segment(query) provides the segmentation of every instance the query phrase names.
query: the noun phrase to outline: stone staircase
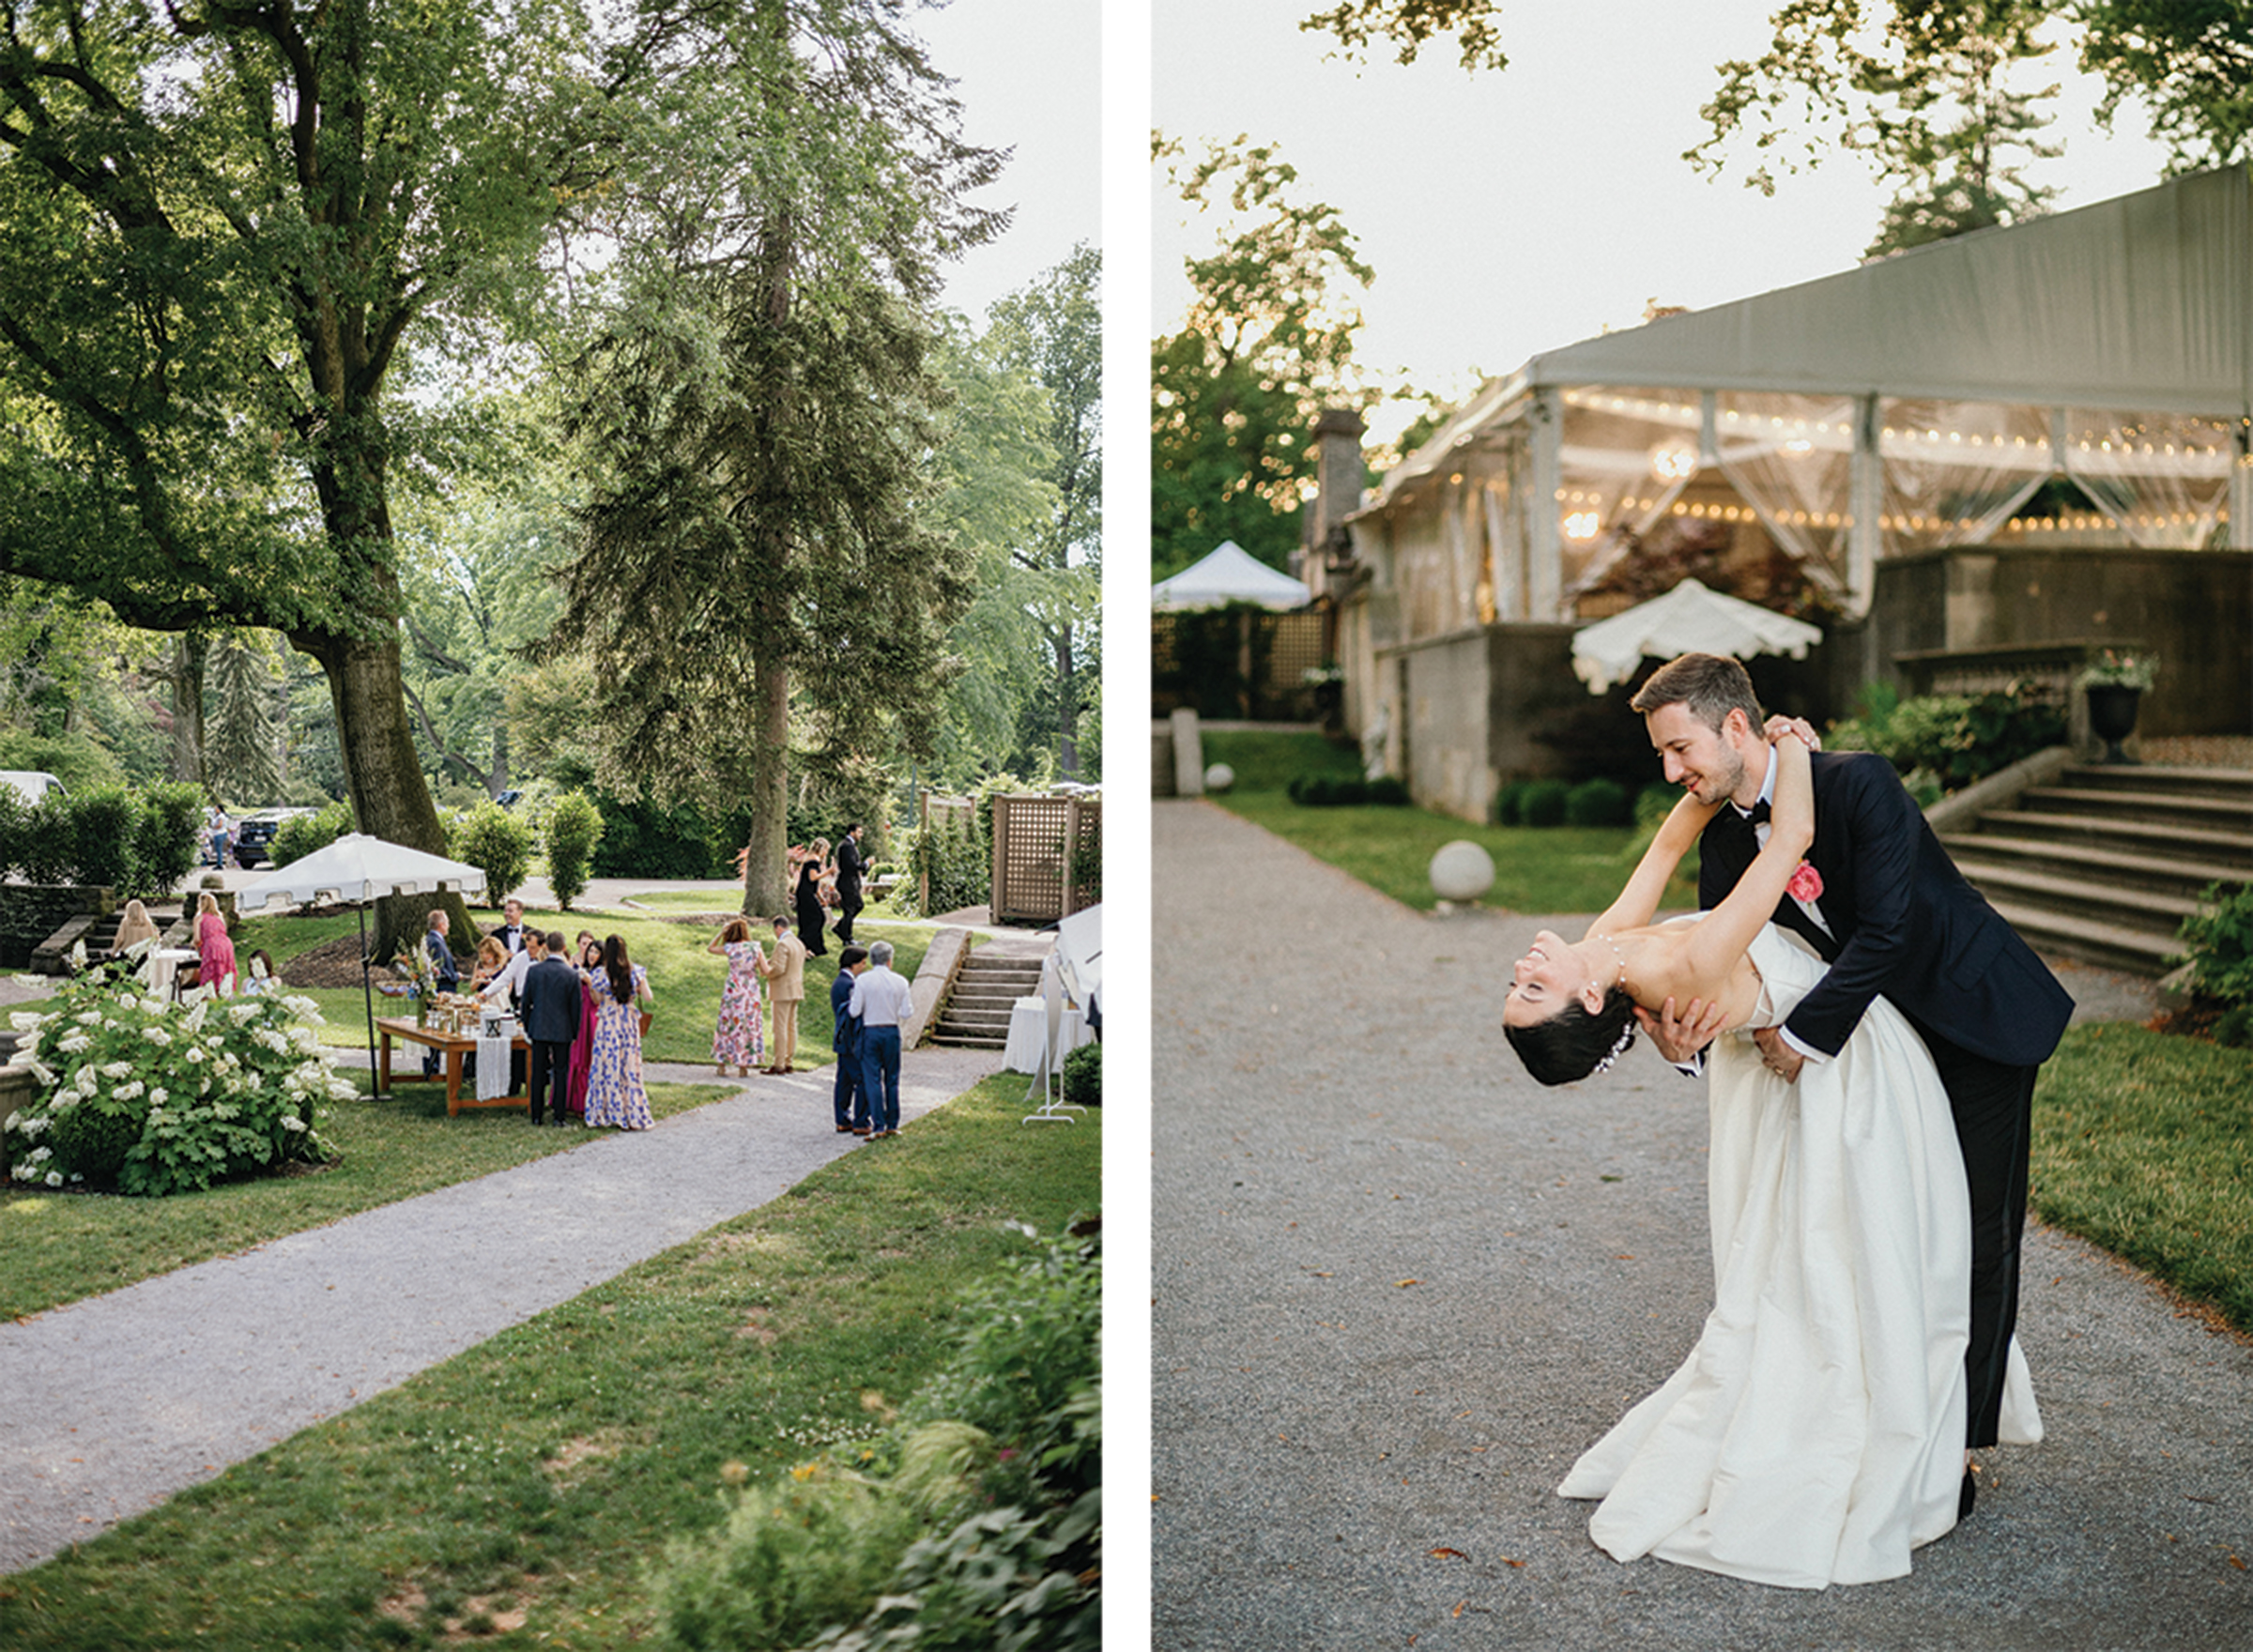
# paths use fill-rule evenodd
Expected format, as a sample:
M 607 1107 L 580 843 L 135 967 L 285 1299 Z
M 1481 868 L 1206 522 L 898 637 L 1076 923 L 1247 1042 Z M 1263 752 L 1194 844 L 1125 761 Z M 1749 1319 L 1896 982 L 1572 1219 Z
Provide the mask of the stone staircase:
M 929 1043 L 958 1048 L 1004 1049 L 1006 1046 L 1011 1013 L 1017 999 L 1039 992 L 1043 953 L 1004 948 L 998 941 L 970 950 L 939 1009 L 929 1035 Z
M 73 944 L 83 941 L 89 959 L 101 960 L 113 947 L 123 914 L 123 904 L 108 914 L 81 914 L 69 920 L 34 951 L 29 967 L 32 972 L 58 976 L 69 972 L 69 956 Z M 171 931 L 182 922 L 182 909 L 152 907 L 147 909 L 163 944 L 176 944 Z
M 1941 831 L 1941 839 L 1966 877 L 2036 950 L 2154 978 L 2172 969 L 2179 925 L 2198 909 L 2199 891 L 2215 880 L 2253 882 L 2253 772 L 2208 768 L 2078 764 L 2065 766 L 2054 780 L 2026 788 L 2008 807 L 1985 808 Z

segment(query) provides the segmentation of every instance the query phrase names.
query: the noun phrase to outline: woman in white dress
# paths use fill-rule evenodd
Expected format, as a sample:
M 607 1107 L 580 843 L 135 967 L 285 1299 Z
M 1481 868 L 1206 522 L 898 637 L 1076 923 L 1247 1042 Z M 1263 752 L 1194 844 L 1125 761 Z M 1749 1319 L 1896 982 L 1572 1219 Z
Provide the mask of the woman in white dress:
M 1897 1010 L 1878 999 L 1835 1061 L 1807 1064 L 1792 1085 L 1764 1068 L 1750 1033 L 1782 1022 L 1826 967 L 1798 938 L 1767 923 L 1814 837 L 1806 747 L 1788 735 L 1780 740 L 1770 839 L 1736 888 L 1713 911 L 1655 926 L 1650 921 L 1669 877 L 1714 811 L 1689 796 L 1677 804 L 1620 896 L 1577 943 L 1543 931 L 1516 968 L 1504 1013 L 1506 1032 L 1537 1079 L 1556 1084 L 1606 1069 L 1633 1039 L 1635 1008 L 1699 999 L 1720 1005 L 1724 1033 L 1711 1051 L 1709 1197 L 1717 1301 L 1686 1363 L 1577 1461 L 1559 1493 L 1602 1500 L 1590 1521 L 1590 1537 L 1622 1562 L 1647 1554 L 1767 1583 L 1809 1588 L 1906 1575 L 1911 1551 L 1954 1528 L 1962 1506 L 1969 1221 L 1968 1192 L 1948 1104 L 1927 1050 Z M 2014 1347 L 2001 1436 L 2018 1442 L 2040 1437 L 2030 1383 Z

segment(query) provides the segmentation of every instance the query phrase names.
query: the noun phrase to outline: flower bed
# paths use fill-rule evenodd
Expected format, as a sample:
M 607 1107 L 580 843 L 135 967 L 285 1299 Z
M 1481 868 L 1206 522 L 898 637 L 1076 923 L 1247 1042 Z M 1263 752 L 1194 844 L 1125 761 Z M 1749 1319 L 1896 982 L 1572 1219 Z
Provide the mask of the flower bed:
M 55 996 L 50 1013 L 18 1012 L 10 1019 L 24 1035 L 16 1057 L 39 1085 L 36 1101 L 8 1114 L 0 1141 L 12 1180 L 53 1187 L 111 1186 L 126 1194 L 157 1195 L 201 1189 L 220 1181 L 332 1155 L 318 1133 L 327 1102 L 357 1094 L 335 1071 L 302 1018 L 319 1018 L 314 1001 L 297 996 L 213 997 L 199 991 L 178 1005 L 147 991 L 139 979 L 97 973 L 69 982 Z

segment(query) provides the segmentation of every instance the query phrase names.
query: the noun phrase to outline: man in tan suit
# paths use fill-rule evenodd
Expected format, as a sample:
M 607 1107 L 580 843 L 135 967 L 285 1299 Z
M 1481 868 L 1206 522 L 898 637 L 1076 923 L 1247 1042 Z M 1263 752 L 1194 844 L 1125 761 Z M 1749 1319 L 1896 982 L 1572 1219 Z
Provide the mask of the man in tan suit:
M 805 997 L 804 970 L 807 955 L 805 943 L 791 929 L 792 918 L 779 915 L 773 920 L 775 936 L 771 960 L 762 970 L 770 984 L 773 1027 L 769 1042 L 771 1064 L 761 1070 L 769 1075 L 784 1074 L 792 1070 L 800 1006 Z

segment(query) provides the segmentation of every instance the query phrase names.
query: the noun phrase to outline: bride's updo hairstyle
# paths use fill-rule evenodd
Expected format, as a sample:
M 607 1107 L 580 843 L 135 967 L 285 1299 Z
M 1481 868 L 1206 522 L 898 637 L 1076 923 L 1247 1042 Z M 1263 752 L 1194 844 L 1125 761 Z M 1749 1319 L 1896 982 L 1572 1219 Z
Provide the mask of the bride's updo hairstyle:
M 1637 1027 L 1632 998 L 1617 985 L 1608 991 L 1601 1010 L 1591 1015 L 1576 998 L 1546 1020 L 1523 1026 L 1505 1024 L 1504 1032 L 1531 1076 L 1545 1086 L 1562 1085 L 1603 1072 L 1632 1044 Z

